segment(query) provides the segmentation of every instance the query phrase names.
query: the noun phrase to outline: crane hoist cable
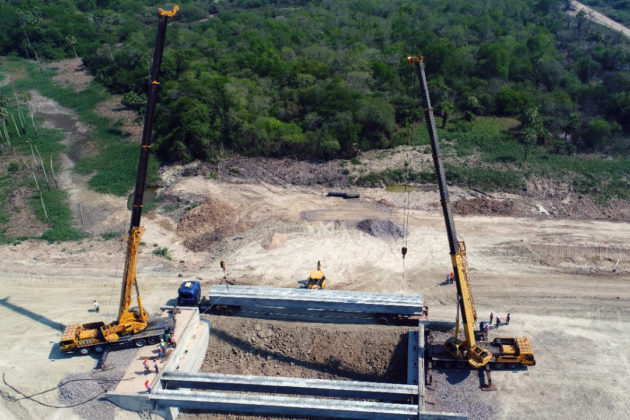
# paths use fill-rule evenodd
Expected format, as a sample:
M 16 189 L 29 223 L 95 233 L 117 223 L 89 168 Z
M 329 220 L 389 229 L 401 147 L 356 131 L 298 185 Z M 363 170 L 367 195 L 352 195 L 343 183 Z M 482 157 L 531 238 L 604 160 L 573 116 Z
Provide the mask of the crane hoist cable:
M 405 167 L 405 178 L 404 187 L 406 195 L 405 198 L 405 202 L 403 210 L 403 236 L 402 240 L 403 244 L 401 251 L 402 257 L 402 290 L 406 290 L 405 277 L 405 259 L 408 249 L 408 240 L 409 218 L 410 196 L 409 180 L 410 152 L 412 136 L 412 130 L 409 129 L 408 143 L 406 152 L 404 165 Z

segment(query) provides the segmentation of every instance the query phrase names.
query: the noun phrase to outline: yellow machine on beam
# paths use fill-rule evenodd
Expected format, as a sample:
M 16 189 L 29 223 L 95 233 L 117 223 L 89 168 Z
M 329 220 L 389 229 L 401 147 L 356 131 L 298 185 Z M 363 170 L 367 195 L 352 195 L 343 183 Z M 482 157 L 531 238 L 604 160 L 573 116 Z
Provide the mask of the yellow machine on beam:
M 440 195 L 442 208 L 446 226 L 452 265 L 457 287 L 458 312 L 454 337 L 448 338 L 444 344 L 445 349 L 450 355 L 459 360 L 466 360 L 471 367 L 478 368 L 486 366 L 491 362 L 513 364 L 534 365 L 535 361 L 531 345 L 528 338 L 524 337 L 512 338 L 496 338 L 493 344 L 500 350 L 494 354 L 482 347 L 478 346 L 475 337 L 475 325 L 477 317 L 471 289 L 466 251 L 466 247 L 463 241 L 457 241 L 457 237 L 445 177 L 445 173 L 441 159 L 436 126 L 430 99 L 422 57 L 408 57 L 408 62 L 414 65 L 421 88 L 422 103 L 431 144 L 432 154 Z M 464 333 L 464 340 L 459 339 L 459 324 L 460 312 Z
M 60 343 L 60 351 L 65 352 L 79 352 L 84 355 L 92 351 L 101 352 L 108 346 L 124 347 L 128 345 L 143 346 L 148 343 L 158 342 L 161 336 L 173 330 L 174 322 L 171 317 L 150 321 L 147 313 L 143 307 L 136 277 L 136 265 L 139 245 L 144 228 L 140 226 L 143 199 L 149 155 L 151 146 L 152 123 L 155 109 L 161 64 L 168 18 L 173 17 L 178 9 L 177 5 L 171 11 L 157 10 L 160 16 L 155 48 L 153 65 L 147 103 L 147 109 L 144 127 L 130 224 L 120 302 L 117 320 L 110 323 L 99 322 L 83 324 L 76 324 L 65 327 Z M 138 308 L 131 309 L 132 291 L 135 287 Z

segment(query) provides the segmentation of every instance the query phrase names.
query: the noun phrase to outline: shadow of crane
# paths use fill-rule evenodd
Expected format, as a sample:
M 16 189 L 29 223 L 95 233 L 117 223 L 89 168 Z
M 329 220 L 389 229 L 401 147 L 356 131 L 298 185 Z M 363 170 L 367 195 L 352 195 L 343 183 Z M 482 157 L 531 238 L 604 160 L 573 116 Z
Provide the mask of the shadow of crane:
M 31 311 L 27 309 L 17 305 L 9 302 L 9 297 L 4 297 L 6 298 L 0 299 L 0 305 L 1 305 L 17 313 L 27 317 L 33 320 L 58 331 L 63 332 L 65 328 L 65 325 L 54 321 L 44 316 Z

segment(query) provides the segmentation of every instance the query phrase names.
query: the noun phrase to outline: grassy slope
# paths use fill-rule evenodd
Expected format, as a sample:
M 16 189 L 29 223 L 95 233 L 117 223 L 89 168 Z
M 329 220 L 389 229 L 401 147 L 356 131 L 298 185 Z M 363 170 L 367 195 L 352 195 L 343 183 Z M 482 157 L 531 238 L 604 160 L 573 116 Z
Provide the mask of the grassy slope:
M 519 124 L 516 120 L 504 118 L 478 118 L 472 123 L 457 121 L 443 130 L 438 130 L 445 163 L 447 180 L 459 185 L 477 188 L 488 191 L 509 191 L 516 192 L 525 186 L 525 181 L 533 175 L 540 175 L 554 180 L 571 182 L 578 193 L 587 194 L 603 204 L 614 197 L 630 200 L 630 159 L 620 157 L 610 158 L 587 155 L 568 155 L 550 154 L 542 147 L 531 147 L 527 159 L 525 159 L 525 147 L 509 132 Z M 408 176 L 403 168 L 375 173 L 371 173 L 357 179 L 356 184 L 363 185 L 393 184 L 407 182 L 434 182 L 433 170 L 419 173 L 411 172 Z M 457 163 L 449 156 L 455 156 L 462 159 L 464 164 Z
M 98 104 L 110 96 L 100 85 L 93 83 L 85 90 L 78 92 L 58 86 L 52 82 L 52 74 L 41 75 L 36 67 L 25 60 L 11 58 L 2 60 L 2 71 L 9 73 L 27 73 L 28 77 L 16 78 L 12 86 L 19 94 L 32 89 L 38 90 L 41 94 L 55 100 L 65 107 L 75 110 L 82 122 L 93 127 L 92 138 L 99 150 L 96 154 L 83 157 L 75 166 L 76 171 L 87 174 L 94 173 L 88 184 L 96 191 L 124 196 L 132 189 L 134 184 L 139 150 L 137 143 L 128 141 L 111 120 L 96 114 L 95 109 Z M 54 241 L 76 239 L 84 235 L 72 227 L 72 216 L 67 204 L 67 194 L 59 190 L 42 188 L 43 198 L 50 221 L 50 229 L 42 235 L 43 239 Z M 16 153 L 27 156 L 31 154 L 30 148 L 24 140 L 27 136 L 36 144 L 42 156 L 48 158 L 52 156 L 55 170 L 59 171 L 59 154 L 65 151 L 65 147 L 60 142 L 64 134 L 59 130 L 44 129 L 38 123 L 38 136 L 28 124 L 24 138 L 18 139 L 14 128 L 10 127 L 10 134 L 15 142 Z M 5 181 L 11 174 L 0 174 L 0 198 L 6 197 L 13 191 L 23 185 L 35 187 L 33 178 L 10 182 Z M 41 205 L 39 194 L 35 194 L 31 201 L 39 220 L 46 221 Z M 156 180 L 158 165 L 156 159 L 151 159 L 149 166 L 149 182 Z M 0 233 L 8 217 L 7 210 L 3 205 L 0 211 Z M 0 92 L 12 98 L 11 86 L 5 86 Z M 38 172 L 40 186 L 46 185 L 42 173 Z M 9 105 L 9 109 L 15 113 L 15 104 L 13 100 Z M 1 238 L 6 241 L 12 238 Z

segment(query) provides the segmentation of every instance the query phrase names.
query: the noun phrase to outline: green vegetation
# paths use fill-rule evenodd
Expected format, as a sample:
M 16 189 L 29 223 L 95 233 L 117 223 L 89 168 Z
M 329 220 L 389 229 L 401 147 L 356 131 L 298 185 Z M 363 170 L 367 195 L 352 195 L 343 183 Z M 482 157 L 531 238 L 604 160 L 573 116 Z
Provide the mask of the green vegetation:
M 50 72 L 42 76 L 35 65 L 20 61 L 30 72 L 30 77 L 21 79 L 14 83 L 15 90 L 26 91 L 30 89 L 37 89 L 42 95 L 54 99 L 63 106 L 76 111 L 82 123 L 87 124 L 92 128 L 91 137 L 98 149 L 98 153 L 84 156 L 76 163 L 75 170 L 80 173 L 87 174 L 94 173 L 88 183 L 95 191 L 114 194 L 122 196 L 128 193 L 134 186 L 140 149 L 137 142 L 129 142 L 120 131 L 116 129 L 111 119 L 98 115 L 95 110 L 96 106 L 109 96 L 103 87 L 94 83 L 90 84 L 84 91 L 76 92 L 71 89 L 62 87 L 52 82 Z M 156 182 L 158 178 L 157 171 L 159 164 L 155 158 L 149 160 L 148 179 L 149 184 Z M 61 147 L 57 141 L 49 144 L 56 144 Z
M 121 238 L 123 235 L 123 233 L 111 231 L 101 234 L 101 238 L 105 241 L 107 241 L 113 239 Z
M 164 247 L 165 248 L 158 248 L 153 250 L 152 253 L 155 255 L 159 256 L 164 257 L 168 260 L 172 260 L 172 259 L 168 254 L 168 248 Z M 155 243 L 154 246 L 157 246 Z
M 165 161 L 213 160 L 226 150 L 251 155 L 352 158 L 358 151 L 419 142 L 409 130 L 421 117 L 413 71 L 404 58 L 411 53 L 425 56 L 435 111 L 445 129 L 459 117 L 471 122 L 478 116 L 512 116 L 525 123 L 527 111 L 535 107 L 540 116 L 537 127 L 523 126 L 524 134 L 518 138 L 526 145 L 540 144 L 558 153 L 557 138 L 564 140 L 569 151 L 617 153 L 629 150 L 630 100 L 629 46 L 625 39 L 580 17 L 567 19 L 566 0 L 490 0 L 478 4 L 463 0 L 392 1 L 354 0 L 236 0 L 218 3 L 210 1 L 182 1 L 180 14 L 170 27 L 163 65 L 164 80 L 157 129 L 157 151 Z M 56 58 L 80 55 L 96 78 L 114 91 L 125 95 L 127 105 L 141 110 L 141 98 L 145 93 L 156 21 L 154 4 L 148 0 L 80 1 L 47 2 L 32 0 L 5 3 L 1 21 L 7 29 L 0 38 L 0 53 Z M 101 191 L 111 182 L 120 182 L 109 169 L 101 167 L 92 184 Z M 627 14 L 629 1 L 605 2 L 594 2 Z M 110 159 L 115 153 L 103 150 Z
M 532 147 L 528 157 L 525 152 L 528 146 L 509 133 L 518 127 L 518 120 L 502 118 L 480 118 L 471 123 L 460 122 L 448 131 L 440 131 L 439 135 L 442 146 L 442 156 L 446 158 L 446 178 L 449 183 L 489 191 L 504 191 L 517 192 L 525 187 L 525 181 L 535 175 L 550 179 L 562 179 L 570 182 L 578 193 L 590 195 L 601 203 L 606 203 L 613 197 L 630 199 L 630 160 L 623 158 L 610 158 L 604 159 L 600 156 L 588 155 L 551 154 L 547 148 L 539 146 Z M 389 186 L 410 183 L 435 183 L 435 175 L 432 167 L 419 173 L 401 168 L 369 173 L 356 179 L 355 183 L 364 186 Z M 461 160 L 465 162 L 458 164 L 452 163 Z M 423 152 L 430 153 L 430 149 Z
M 109 96 L 103 87 L 95 84 L 80 92 L 60 87 L 52 82 L 52 71 L 42 75 L 36 66 L 21 59 L 9 58 L 2 61 L 3 71 L 19 74 L 27 73 L 29 77 L 18 77 L 11 85 L 0 89 L 1 105 L 8 109 L 6 120 L 10 122 L 7 127 L 16 157 L 37 155 L 34 168 L 21 168 L 17 162 L 8 162 L 6 169 L 8 174 L 13 175 L 14 179 L 0 186 L 0 197 L 3 203 L 0 209 L 0 231 L 5 231 L 1 226 L 7 223 L 10 215 L 6 198 L 14 191 L 24 186 L 37 190 L 37 186 L 31 172 L 35 172 L 41 193 L 37 192 L 32 196 L 30 202 L 38 219 L 49 227 L 40 238 L 52 241 L 72 240 L 84 237 L 84 233 L 73 227 L 72 213 L 68 207 L 66 192 L 56 189 L 50 168 L 51 163 L 56 173 L 59 169 L 59 152 L 69 152 L 61 142 L 63 135 L 60 130 L 42 128 L 40 118 L 35 117 L 36 133 L 28 117 L 26 102 L 31 100 L 30 94 L 22 94 L 33 89 L 67 107 L 76 111 L 81 121 L 93 127 L 92 138 L 98 150 L 96 154 L 84 156 L 75 166 L 76 171 L 94 174 L 89 183 L 95 190 L 122 195 L 127 193 L 133 187 L 139 150 L 137 144 L 127 141 L 121 133 L 116 130 L 110 120 L 99 116 L 94 110 L 97 104 Z M 149 182 L 157 178 L 158 164 L 154 158 L 149 167 Z M 26 125 L 21 122 L 13 91 L 18 92 Z M 15 119 L 20 129 L 18 133 L 11 117 Z M 40 168 L 40 155 L 45 169 Z M 3 242 L 11 239 L 2 237 Z
M 86 236 L 84 233 L 74 228 L 72 221 L 72 214 L 67 205 L 67 195 L 64 191 L 55 189 L 51 190 L 42 189 L 42 198 L 46 206 L 46 210 L 48 219 L 46 218 L 38 196 L 32 198 L 32 205 L 39 220 L 49 223 L 51 228 L 42 234 L 41 238 L 50 242 L 80 239 Z
M 367 185 L 433 181 L 431 172 L 407 173 L 407 168 L 369 174 L 355 157 L 359 151 L 409 145 L 426 147 L 428 143 L 414 71 L 404 58 L 412 53 L 424 55 L 449 181 L 481 189 L 518 191 L 532 175 L 570 180 L 575 189 L 604 202 L 612 197 L 628 197 L 630 138 L 630 43 L 618 34 L 590 22 L 583 15 L 567 18 L 565 0 L 412 1 L 338 0 L 235 0 L 223 2 L 183 0 L 180 13 L 168 30 L 156 129 L 156 152 L 163 161 L 215 160 L 230 153 L 324 159 L 343 158 L 354 164 L 343 167 L 344 174 L 359 173 L 358 184 Z M 124 96 L 124 105 L 141 112 L 152 54 L 156 20 L 154 3 L 147 0 L 75 1 L 48 2 L 33 0 L 2 3 L 0 54 L 51 59 L 79 55 L 100 84 Z M 98 153 L 83 157 L 75 167 L 83 173 L 94 173 L 89 184 L 98 191 L 124 195 L 132 186 L 138 149 L 124 140 L 111 122 L 94 114 L 94 105 L 107 94 L 97 83 L 80 95 L 54 85 L 35 65 L 28 67 L 34 81 L 17 81 L 24 88 L 33 86 L 71 108 L 93 127 Z M 611 16 L 628 14 L 630 1 L 589 1 L 592 5 L 606 7 Z M 156 175 L 157 161 L 151 159 L 151 174 Z M 230 175 L 239 176 L 238 168 L 228 168 Z

